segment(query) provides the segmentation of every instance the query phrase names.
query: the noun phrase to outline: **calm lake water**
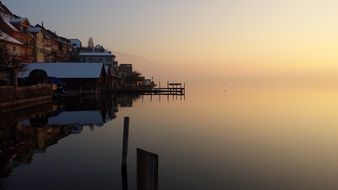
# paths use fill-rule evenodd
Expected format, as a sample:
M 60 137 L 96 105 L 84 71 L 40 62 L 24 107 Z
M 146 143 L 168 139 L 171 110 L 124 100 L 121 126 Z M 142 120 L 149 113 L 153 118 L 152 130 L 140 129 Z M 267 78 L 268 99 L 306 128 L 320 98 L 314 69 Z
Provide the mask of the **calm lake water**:
M 185 97 L 149 96 L 128 96 L 116 95 L 97 98 L 91 97 L 38 106 L 31 109 L 0 115 L 1 127 L 0 189 L 49 189 L 142 189 L 137 187 L 137 147 L 158 155 L 158 190 L 213 189 L 249 189 L 290 189 L 294 190 L 307 189 L 338 189 L 338 98 L 338 90 L 330 88 L 325 89 L 285 87 L 235 87 L 225 84 L 209 84 L 199 88 L 188 89 Z M 124 117 L 130 117 L 127 172 L 121 172 Z

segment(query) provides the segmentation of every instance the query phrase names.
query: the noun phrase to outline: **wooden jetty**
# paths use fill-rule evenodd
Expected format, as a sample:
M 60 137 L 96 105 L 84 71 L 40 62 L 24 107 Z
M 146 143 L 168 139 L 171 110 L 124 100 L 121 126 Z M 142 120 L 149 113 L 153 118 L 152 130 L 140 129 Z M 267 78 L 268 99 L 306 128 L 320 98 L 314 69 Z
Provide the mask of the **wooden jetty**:
M 150 92 L 154 93 L 153 94 L 170 95 L 185 95 L 185 82 L 184 84 L 180 83 L 173 83 L 167 82 L 167 86 L 162 88 L 159 82 L 159 87 L 151 89 L 151 91 Z
M 167 82 L 167 86 L 165 87 L 161 87 L 161 84 L 159 83 L 158 87 L 152 88 L 145 88 L 147 89 L 142 88 L 128 89 L 117 89 L 112 91 L 112 92 L 121 93 L 132 93 L 148 95 L 167 95 L 184 96 L 186 87 L 185 88 L 185 83 L 173 83 Z

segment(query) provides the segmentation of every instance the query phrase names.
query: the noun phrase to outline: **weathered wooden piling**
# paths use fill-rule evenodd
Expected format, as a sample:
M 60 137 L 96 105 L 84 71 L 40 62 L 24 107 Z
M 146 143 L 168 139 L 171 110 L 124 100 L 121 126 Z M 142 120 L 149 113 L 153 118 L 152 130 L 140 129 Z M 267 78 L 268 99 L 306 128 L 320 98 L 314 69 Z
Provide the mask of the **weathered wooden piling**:
M 137 189 L 140 190 L 158 190 L 159 178 L 158 180 L 159 170 L 159 157 L 158 155 L 141 149 L 137 149 Z
M 122 166 L 125 165 L 127 165 L 128 155 L 128 147 L 129 131 L 129 123 L 130 119 L 129 117 L 125 117 L 124 120 L 124 126 L 123 137 L 123 141 L 122 158 Z
M 130 119 L 129 117 L 125 117 L 124 120 L 124 124 L 123 139 L 122 156 L 122 165 L 121 169 L 122 181 L 122 189 L 124 190 L 128 190 L 128 175 L 127 168 L 128 152 L 128 148 L 129 130 L 129 123 Z

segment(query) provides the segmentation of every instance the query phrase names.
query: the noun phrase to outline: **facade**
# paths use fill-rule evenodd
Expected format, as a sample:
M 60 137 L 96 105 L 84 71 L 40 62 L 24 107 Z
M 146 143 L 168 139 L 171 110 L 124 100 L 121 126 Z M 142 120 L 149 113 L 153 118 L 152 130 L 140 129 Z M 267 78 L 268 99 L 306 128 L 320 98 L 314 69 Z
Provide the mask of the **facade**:
M 58 37 L 58 44 L 59 44 L 57 56 L 56 62 L 68 62 L 70 61 L 73 48 L 69 39 L 59 36 Z
M 118 67 L 118 76 L 122 78 L 125 78 L 131 76 L 133 72 L 133 69 L 132 64 L 120 64 Z
M 108 66 L 104 66 L 105 68 L 106 73 L 107 77 L 107 84 L 109 88 L 110 89 L 114 90 L 117 89 L 121 88 L 121 87 L 123 83 L 123 82 L 122 78 L 114 74 L 116 73 Z
M 70 42 L 71 41 L 63 37 L 59 36 L 54 32 L 45 29 L 46 33 L 46 35 L 45 46 L 48 47 L 48 50 L 46 50 L 47 58 L 48 56 L 47 62 L 69 62 L 71 58 L 72 51 L 72 47 Z
M 62 81 L 63 85 L 64 92 L 71 94 L 84 94 L 101 93 L 107 91 L 108 89 L 106 72 L 102 63 L 94 63 L 90 64 L 78 63 L 45 63 L 41 64 L 35 63 L 27 64 L 26 70 L 22 73 L 18 73 L 18 78 L 27 78 L 32 70 L 44 70 L 50 78 L 56 78 Z
M 50 45 L 51 49 L 50 58 L 50 62 L 57 62 L 58 53 L 59 49 L 59 43 L 57 35 L 53 32 L 52 32 L 49 30 L 47 30 L 48 34 L 50 37 L 51 47 Z
M 19 49 L 12 49 L 11 52 L 15 52 L 15 54 L 19 56 L 23 62 L 28 62 L 28 63 L 33 61 L 34 36 L 29 33 L 28 31 L 29 21 L 26 19 L 11 19 L 7 17 L 2 17 L 1 15 L 0 20 L 0 30 L 8 35 L 12 38 L 21 43 L 21 45 Z M 15 48 L 17 47 L 12 47 Z
M 72 47 L 70 42 L 71 41 L 66 38 L 57 35 L 56 33 L 49 30 L 45 29 L 43 25 L 37 25 L 33 28 L 39 28 L 42 34 L 44 39 L 43 42 L 43 46 L 44 62 L 50 63 L 53 62 L 69 62 L 71 58 L 72 51 Z
M 53 60 L 51 54 L 52 37 L 44 27 L 43 25 L 36 24 L 34 28 L 39 28 L 43 35 L 43 50 L 44 58 L 44 62 L 53 62 Z
M 6 33 L 0 30 L 0 47 L 7 48 L 8 52 L 13 55 L 21 55 L 21 48 L 23 45 L 23 44 Z
M 10 33 L 9 34 L 14 38 L 21 42 L 23 45 L 21 49 L 21 61 L 24 62 L 29 63 L 33 62 L 34 58 L 33 54 L 34 46 L 34 40 L 35 40 L 33 35 L 29 33 L 28 29 L 30 25 L 30 23 L 27 18 L 14 18 L 9 20 L 9 22 L 18 30 L 14 30 Z
M 39 27 L 31 27 L 27 30 L 32 34 L 33 34 L 35 38 L 34 41 L 34 62 L 41 63 L 41 62 L 45 62 L 45 58 L 44 43 L 44 35 L 42 29 Z
M 116 56 L 114 55 L 109 51 L 108 51 L 102 47 L 104 46 L 97 45 L 95 48 L 83 48 L 79 50 L 76 60 L 80 62 L 87 63 L 102 63 L 105 65 L 111 67 L 114 72 L 118 70 L 117 69 L 118 64 L 116 60 Z

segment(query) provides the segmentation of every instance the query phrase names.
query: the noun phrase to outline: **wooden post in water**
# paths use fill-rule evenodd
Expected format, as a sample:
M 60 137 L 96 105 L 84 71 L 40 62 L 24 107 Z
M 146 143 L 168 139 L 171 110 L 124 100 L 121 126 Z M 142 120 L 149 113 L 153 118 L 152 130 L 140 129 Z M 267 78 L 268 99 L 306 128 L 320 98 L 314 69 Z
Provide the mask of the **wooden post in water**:
M 124 119 L 124 123 L 123 140 L 122 158 L 121 176 L 122 174 L 122 189 L 124 190 L 128 190 L 128 174 L 127 170 L 128 152 L 128 148 L 129 130 L 129 123 L 130 119 L 129 117 L 125 117 Z
M 159 173 L 159 157 L 157 154 L 151 153 L 141 149 L 137 149 L 137 190 L 158 190 L 158 185 L 159 181 L 158 177 Z
M 128 153 L 128 147 L 129 131 L 129 123 L 130 119 L 129 117 L 125 117 L 124 120 L 124 125 L 123 138 L 123 142 L 122 159 L 122 166 L 125 165 L 127 165 Z

